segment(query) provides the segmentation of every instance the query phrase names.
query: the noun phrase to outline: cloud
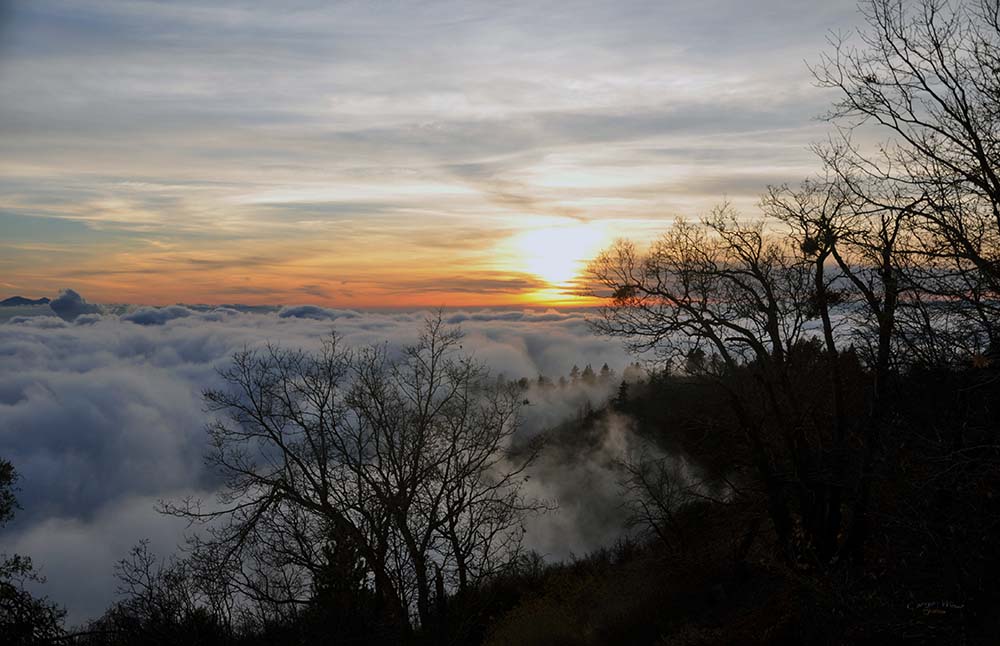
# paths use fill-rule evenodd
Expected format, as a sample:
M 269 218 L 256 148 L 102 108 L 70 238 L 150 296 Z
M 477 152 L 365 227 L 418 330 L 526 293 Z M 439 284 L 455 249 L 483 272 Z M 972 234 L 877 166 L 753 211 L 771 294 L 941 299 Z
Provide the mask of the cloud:
M 128 496 L 102 507 L 95 515 L 88 519 L 70 516 L 49 517 L 22 529 L 3 543 L 12 553 L 31 554 L 35 565 L 47 581 L 36 589 L 39 593 L 49 595 L 69 610 L 67 623 L 71 626 L 100 615 L 116 597 L 117 582 L 111 574 L 114 566 L 141 537 L 149 539 L 151 547 L 157 554 L 165 556 L 175 552 L 177 542 L 185 528 L 185 521 L 161 515 L 155 511 L 156 497 Z
M 580 312 L 561 312 L 552 308 L 544 312 L 524 311 L 485 310 L 472 312 L 458 312 L 447 316 L 445 320 L 450 324 L 459 324 L 470 321 L 477 321 L 481 322 L 490 321 L 546 322 L 567 321 L 580 318 Z
M 0 537 L 5 545 L 36 558 L 50 580 L 41 590 L 69 606 L 72 622 L 91 616 L 112 601 L 114 563 L 132 543 L 149 536 L 157 540 L 160 553 L 168 553 L 181 539 L 185 526 L 165 521 L 151 510 L 156 499 L 173 499 L 195 490 L 209 494 L 218 483 L 201 461 L 206 449 L 205 414 L 201 391 L 220 385 L 217 369 L 226 366 L 234 351 L 273 342 L 287 347 L 318 348 L 323 338 L 335 329 L 349 347 L 384 341 L 396 347 L 414 342 L 427 311 L 347 311 L 305 306 L 282 308 L 205 307 L 190 305 L 78 316 L 73 324 L 52 316 L 16 317 L 0 324 L 0 455 L 12 461 L 22 475 L 20 498 L 23 508 Z M 461 324 L 463 350 L 509 378 L 565 375 L 575 365 L 608 363 L 619 372 L 630 359 L 616 342 L 591 335 L 583 311 L 447 310 L 446 319 Z M 576 413 L 589 399 L 595 408 L 609 394 L 606 386 L 528 391 L 523 432 L 533 433 Z M 538 545 L 554 555 L 557 530 L 538 528 L 548 537 Z M 554 520 L 565 533 L 573 522 L 567 506 Z M 565 496 L 571 487 L 553 483 L 547 497 Z M 571 541 L 576 550 L 599 539 L 589 530 L 586 538 Z
M 65 289 L 54 299 L 50 301 L 49 306 L 56 314 L 65 320 L 71 321 L 81 315 L 86 314 L 92 314 L 101 312 L 99 306 L 88 303 L 82 296 L 72 289 Z
M 215 307 L 210 310 L 200 313 L 200 319 L 207 321 L 222 321 L 234 316 L 238 316 L 242 313 L 239 309 L 230 307 Z
M 357 316 L 356 312 L 330 309 L 312 305 L 298 305 L 300 306 L 283 307 L 278 314 L 279 318 L 302 318 L 318 320 L 334 320 L 345 317 L 350 318 Z
M 191 316 L 192 311 L 186 307 L 175 305 L 176 306 L 156 307 L 143 307 L 127 314 L 121 316 L 121 320 L 128 321 L 141 325 L 162 325 L 171 320 Z
M 525 545 L 551 560 L 561 560 L 582 555 L 613 542 L 626 531 L 628 512 L 623 503 L 620 485 L 622 474 L 619 463 L 633 452 L 639 441 L 633 432 L 628 418 L 612 413 L 596 421 L 590 431 L 594 435 L 585 442 L 563 439 L 564 444 L 550 443 L 532 467 L 526 491 L 528 495 L 557 502 L 558 507 L 545 515 L 530 517 L 526 525 Z M 582 432 L 582 426 L 573 430 Z
M 24 325 L 43 329 L 62 328 L 67 327 L 67 323 L 61 318 L 40 314 L 29 316 L 14 316 L 9 319 L 9 323 L 17 325 Z M 94 315 L 85 315 L 89 317 Z

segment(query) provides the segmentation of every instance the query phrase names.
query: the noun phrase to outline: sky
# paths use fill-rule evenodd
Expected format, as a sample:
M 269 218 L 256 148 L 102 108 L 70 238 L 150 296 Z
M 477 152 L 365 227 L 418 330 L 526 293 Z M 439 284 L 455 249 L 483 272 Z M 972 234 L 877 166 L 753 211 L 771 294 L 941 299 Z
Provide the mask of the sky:
M 586 1 L 553 3 L 492 1 L 240 2 L 121 0 L 0 0 L 0 295 L 52 296 L 69 286 L 102 303 L 277 303 L 367 308 L 583 304 L 580 273 L 588 259 L 619 236 L 648 240 L 679 215 L 694 219 L 725 198 L 749 216 L 766 185 L 798 181 L 818 168 L 807 146 L 827 132 L 820 119 L 831 97 L 813 86 L 806 62 L 816 59 L 830 30 L 849 30 L 858 21 L 853 0 L 807 3 L 796 0 Z

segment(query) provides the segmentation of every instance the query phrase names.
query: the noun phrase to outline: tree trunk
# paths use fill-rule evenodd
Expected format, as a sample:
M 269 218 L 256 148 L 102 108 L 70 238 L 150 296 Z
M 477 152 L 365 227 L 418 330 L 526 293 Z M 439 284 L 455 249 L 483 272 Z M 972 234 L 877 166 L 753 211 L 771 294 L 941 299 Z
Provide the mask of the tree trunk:
M 832 387 L 834 410 L 835 436 L 833 462 L 831 466 L 832 482 L 828 482 L 825 488 L 826 505 L 820 518 L 821 526 L 817 528 L 817 552 L 821 562 L 826 563 L 832 558 L 836 551 L 838 537 L 842 520 L 842 505 L 845 474 L 845 463 L 844 456 L 846 452 L 847 416 L 839 353 L 834 335 L 829 309 L 829 293 L 826 286 L 824 266 L 829 253 L 822 253 L 816 258 L 815 285 L 819 312 L 821 317 L 824 340 L 828 357 Z
M 885 259 L 882 270 L 883 282 L 885 286 L 885 298 L 879 321 L 879 342 L 876 361 L 875 381 L 869 418 L 865 427 L 862 467 L 858 495 L 853 512 L 852 528 L 845 546 L 853 563 L 858 566 L 864 566 L 864 547 L 870 532 L 870 504 L 873 470 L 876 452 L 880 439 L 881 427 L 886 416 L 888 385 L 890 374 L 891 346 L 894 327 L 894 314 L 898 296 L 895 277 L 892 269 Z

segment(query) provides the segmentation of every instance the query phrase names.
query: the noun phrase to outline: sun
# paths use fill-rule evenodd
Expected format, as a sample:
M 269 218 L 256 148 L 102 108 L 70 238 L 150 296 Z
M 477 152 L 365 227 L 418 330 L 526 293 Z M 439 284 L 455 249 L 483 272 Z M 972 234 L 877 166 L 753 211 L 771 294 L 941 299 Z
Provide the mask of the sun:
M 608 242 L 607 233 L 603 225 L 596 223 L 589 223 L 531 229 L 515 235 L 511 241 L 521 270 L 534 275 L 555 287 L 564 287 L 584 271 L 587 262 L 596 255 Z

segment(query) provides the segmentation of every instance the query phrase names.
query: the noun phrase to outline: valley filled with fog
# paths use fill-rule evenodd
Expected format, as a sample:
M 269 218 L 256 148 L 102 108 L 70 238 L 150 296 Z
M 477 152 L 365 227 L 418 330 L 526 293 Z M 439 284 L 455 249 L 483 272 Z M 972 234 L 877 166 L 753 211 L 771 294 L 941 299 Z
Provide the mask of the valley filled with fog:
M 202 390 L 219 386 L 218 369 L 226 367 L 235 351 L 271 344 L 314 351 L 334 329 L 350 347 L 385 342 L 397 350 L 414 342 L 428 311 L 382 312 L 327 309 L 315 306 L 278 307 L 96 306 L 77 295 L 66 298 L 61 317 L 48 305 L 0 308 L 0 442 L 0 453 L 16 465 L 21 476 L 19 500 L 23 509 L 5 530 L 4 544 L 38 562 L 48 582 L 37 588 L 68 609 L 71 623 L 96 617 L 115 599 L 114 565 L 139 540 L 148 538 L 158 554 L 174 553 L 188 529 L 184 521 L 157 513 L 157 502 L 194 494 L 210 497 L 217 482 L 202 460 L 208 440 Z M 617 341 L 593 335 L 581 310 L 446 310 L 443 322 L 463 330 L 462 349 L 487 365 L 494 375 L 531 381 L 518 434 L 528 437 L 604 405 L 619 386 L 622 369 L 633 361 Z M 527 491 L 557 508 L 529 518 L 525 545 L 555 562 L 611 544 L 626 530 L 617 464 L 637 443 L 625 416 L 610 416 L 603 420 L 603 438 L 586 452 L 567 459 L 555 452 L 541 453 Z M 571 370 L 589 364 L 596 370 L 606 363 L 616 372 L 615 379 L 569 382 Z M 550 378 L 554 387 L 538 388 L 538 376 Z M 568 381 L 563 388 L 555 386 L 560 376 Z

